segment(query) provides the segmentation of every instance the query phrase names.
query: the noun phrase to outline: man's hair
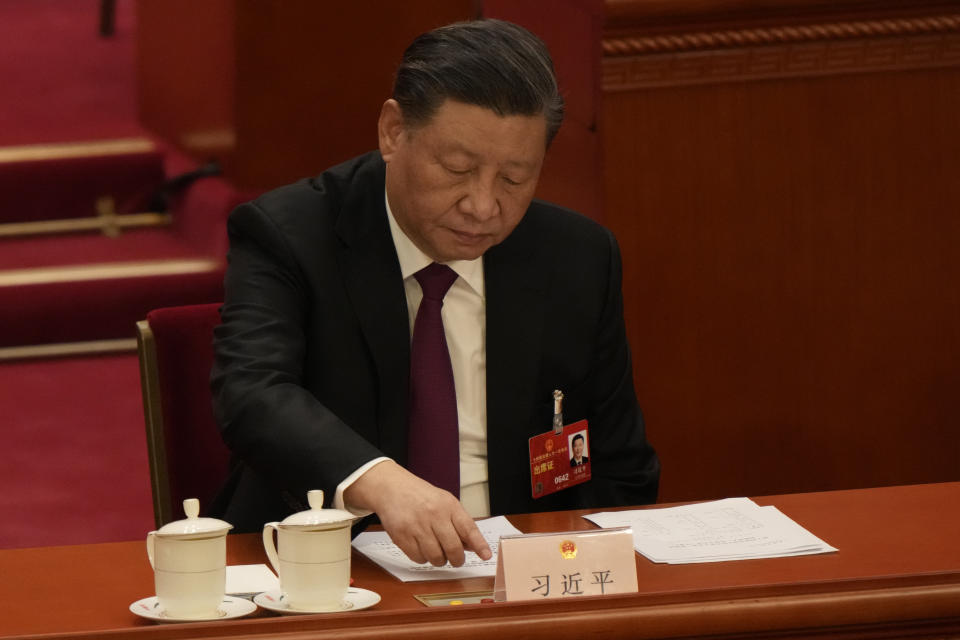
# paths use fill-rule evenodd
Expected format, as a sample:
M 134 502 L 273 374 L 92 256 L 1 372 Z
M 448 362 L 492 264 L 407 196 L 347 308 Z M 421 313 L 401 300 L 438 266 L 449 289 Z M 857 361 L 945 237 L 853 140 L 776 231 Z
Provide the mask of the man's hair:
M 414 127 L 427 124 L 446 99 L 450 99 L 490 109 L 500 116 L 521 115 L 527 116 L 544 115 L 547 123 L 547 145 L 551 141 L 562 123 L 564 112 L 564 101 L 559 91 L 549 51 L 540 39 L 525 29 L 512 23 L 493 18 L 449 24 L 418 36 L 405 51 L 395 78 L 393 97 L 400 105 L 405 122 Z
M 575 443 L 578 439 L 580 440 L 584 440 L 584 438 L 582 434 L 577 434 L 572 438 L 572 442 Z

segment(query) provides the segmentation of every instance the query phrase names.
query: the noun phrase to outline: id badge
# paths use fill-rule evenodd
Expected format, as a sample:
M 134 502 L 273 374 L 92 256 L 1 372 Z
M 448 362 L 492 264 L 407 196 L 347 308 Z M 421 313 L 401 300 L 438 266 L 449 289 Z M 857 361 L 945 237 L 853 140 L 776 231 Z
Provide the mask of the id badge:
M 533 437 L 529 439 L 529 454 L 531 469 L 531 485 L 533 498 L 539 498 L 587 481 L 591 479 L 591 466 L 589 458 L 589 441 L 587 420 L 582 420 L 575 423 L 564 426 Z

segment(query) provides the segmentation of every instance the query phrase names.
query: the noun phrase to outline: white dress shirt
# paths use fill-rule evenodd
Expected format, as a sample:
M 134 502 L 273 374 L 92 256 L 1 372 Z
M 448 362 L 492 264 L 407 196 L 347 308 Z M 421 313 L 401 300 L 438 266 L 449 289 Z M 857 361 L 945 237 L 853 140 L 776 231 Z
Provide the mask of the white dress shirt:
M 466 511 L 473 517 L 490 516 L 486 446 L 486 415 L 485 290 L 482 258 L 469 261 L 460 260 L 446 263 L 458 276 L 445 297 L 441 314 L 454 377 L 460 440 L 460 499 Z M 416 316 L 422 297 L 422 290 L 414 274 L 434 261 L 416 246 L 397 224 L 385 194 L 385 200 L 390 228 L 400 265 L 406 294 L 411 340 Z M 343 501 L 342 492 L 370 468 L 389 458 L 377 458 L 360 467 L 337 487 L 334 507 L 351 509 Z

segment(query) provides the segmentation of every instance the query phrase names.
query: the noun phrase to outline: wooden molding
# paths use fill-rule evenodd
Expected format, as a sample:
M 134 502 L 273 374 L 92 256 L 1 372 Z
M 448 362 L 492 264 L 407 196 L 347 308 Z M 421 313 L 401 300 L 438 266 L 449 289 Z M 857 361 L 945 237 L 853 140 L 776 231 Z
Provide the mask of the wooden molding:
M 135 339 L 105 339 L 80 342 L 44 344 L 6 347 L 0 347 L 0 362 L 7 361 L 89 355 L 122 352 L 131 352 L 136 350 L 137 344 Z
M 849 21 L 804 25 L 794 25 L 732 29 L 663 35 L 605 38 L 602 43 L 603 55 L 607 57 L 627 56 L 641 54 L 745 47 L 763 45 L 780 45 L 820 41 L 844 40 L 888 36 L 916 36 L 960 31 L 960 13 L 928 17 Z
M 642 35 L 605 38 L 602 80 L 604 91 L 621 91 L 642 88 L 799 76 L 835 75 L 843 73 L 960 66 L 960 12 L 929 17 L 847 21 L 800 25 L 703 31 L 665 35 Z
M 801 76 L 817 76 L 876 71 L 889 71 L 960 66 L 960 34 L 941 34 L 936 36 L 907 37 L 892 39 L 822 42 L 794 45 L 736 48 L 697 52 L 610 58 L 604 58 L 602 80 L 604 91 L 621 91 L 662 86 L 674 86 Z
M 5 147 L 0 147 L 0 164 L 68 159 L 76 158 L 138 154 L 156 151 L 156 145 L 148 138 L 125 138 L 117 139 L 62 143 L 39 144 Z
M 911 16 L 926 15 L 956 11 L 956 0 L 604 0 L 604 24 L 608 31 L 660 25 L 695 24 L 701 25 L 734 22 L 771 20 L 777 22 L 804 20 L 826 22 L 840 19 Z
M 170 226 L 173 217 L 166 213 L 145 212 L 130 214 L 119 214 L 108 216 L 43 220 L 22 222 L 0 223 L 0 237 L 17 237 L 98 231 L 110 237 L 119 237 L 121 229 Z
M 0 286 L 22 286 L 96 280 L 168 276 L 213 272 L 224 267 L 222 261 L 210 258 L 180 259 L 133 262 L 98 263 L 4 270 L 0 271 Z

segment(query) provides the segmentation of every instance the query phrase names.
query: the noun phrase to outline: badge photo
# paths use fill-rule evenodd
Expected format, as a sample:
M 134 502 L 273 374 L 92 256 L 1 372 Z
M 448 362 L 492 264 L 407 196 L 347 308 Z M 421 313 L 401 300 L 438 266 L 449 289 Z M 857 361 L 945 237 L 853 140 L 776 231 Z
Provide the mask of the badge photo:
M 568 448 L 571 453 L 570 466 L 573 467 L 584 465 L 589 462 L 588 452 L 587 433 L 586 429 L 572 433 L 568 438 Z

